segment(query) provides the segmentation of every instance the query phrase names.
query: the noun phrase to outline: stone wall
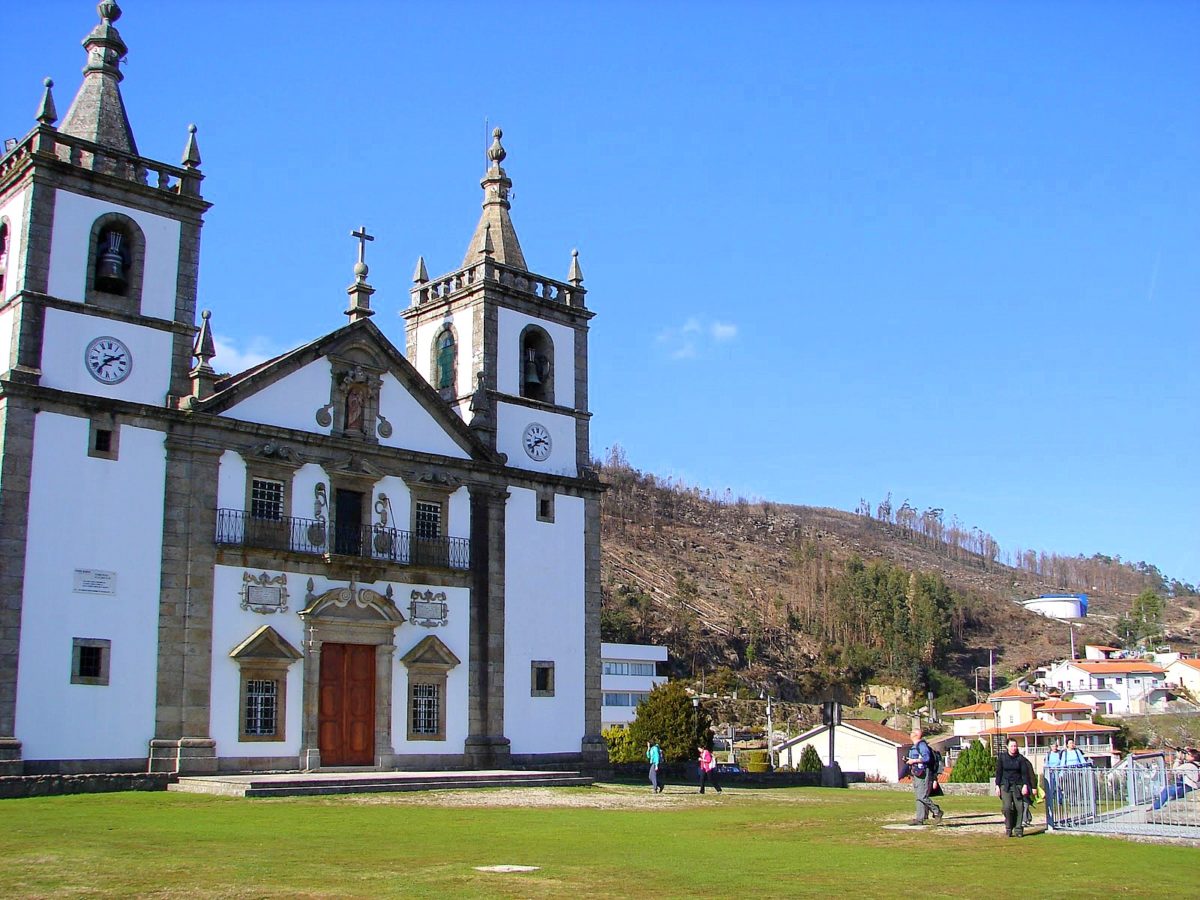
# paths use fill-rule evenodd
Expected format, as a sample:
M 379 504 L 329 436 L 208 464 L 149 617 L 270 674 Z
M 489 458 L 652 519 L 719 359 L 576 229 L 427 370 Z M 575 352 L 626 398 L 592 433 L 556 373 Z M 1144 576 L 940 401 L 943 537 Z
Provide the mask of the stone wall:
M 71 794 L 131 791 L 162 791 L 167 789 L 167 785 L 176 780 L 176 776 L 164 773 L 128 773 L 124 774 L 89 774 L 67 775 L 55 774 L 20 776 L 0 776 L 0 799 Z

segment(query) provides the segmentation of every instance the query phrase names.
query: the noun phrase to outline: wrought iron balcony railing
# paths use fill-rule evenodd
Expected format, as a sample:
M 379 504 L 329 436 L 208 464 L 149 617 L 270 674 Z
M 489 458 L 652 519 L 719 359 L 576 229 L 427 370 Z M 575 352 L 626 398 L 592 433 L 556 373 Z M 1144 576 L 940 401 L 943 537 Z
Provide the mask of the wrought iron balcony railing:
M 287 517 L 273 519 L 252 517 L 244 510 L 218 509 L 215 542 L 223 546 L 239 546 L 320 555 L 328 553 L 392 562 L 401 565 L 419 565 L 466 570 L 470 564 L 470 543 L 468 539 L 451 537 L 425 538 L 409 532 L 377 525 L 329 526 L 324 520 Z

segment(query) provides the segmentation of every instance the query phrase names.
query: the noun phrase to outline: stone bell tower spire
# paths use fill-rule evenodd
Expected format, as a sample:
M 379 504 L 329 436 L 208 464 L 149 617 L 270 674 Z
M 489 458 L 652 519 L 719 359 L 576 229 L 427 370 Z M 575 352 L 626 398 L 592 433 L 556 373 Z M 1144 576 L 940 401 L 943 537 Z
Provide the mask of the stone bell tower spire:
M 114 25 L 121 15 L 121 9 L 114 0 L 105 0 L 96 7 L 102 20 L 82 42 L 89 56 L 84 71 L 84 80 L 59 129 L 60 133 L 80 138 L 132 155 L 139 155 L 119 88 L 123 75 L 120 70 L 120 64 L 128 49 Z
M 493 130 L 493 142 L 487 152 L 489 167 L 480 183 L 484 191 L 483 212 L 469 244 L 462 266 L 467 267 L 486 255 L 496 262 L 518 269 L 528 270 L 510 215 L 510 202 L 509 198 L 512 182 L 501 165 L 507 154 L 501 143 L 503 132 L 499 127 Z M 490 254 L 485 250 L 489 246 L 493 249 Z

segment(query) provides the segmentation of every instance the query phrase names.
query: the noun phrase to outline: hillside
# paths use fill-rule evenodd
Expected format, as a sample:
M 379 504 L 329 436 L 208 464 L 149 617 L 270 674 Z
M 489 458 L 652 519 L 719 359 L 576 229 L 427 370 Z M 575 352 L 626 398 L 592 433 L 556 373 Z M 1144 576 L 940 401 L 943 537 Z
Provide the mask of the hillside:
M 863 677 L 897 676 L 911 682 L 915 668 L 935 668 L 973 686 L 977 666 L 987 667 L 991 648 L 999 671 L 1012 674 L 1070 652 L 1069 625 L 1027 612 L 1014 601 L 1057 590 L 1086 591 L 1090 598 L 1089 618 L 1076 629 L 1076 642 L 1115 643 L 1117 617 L 1127 612 L 1135 595 L 1146 588 L 1167 592 L 1155 568 L 1131 566 L 1101 557 L 1055 564 L 1059 583 L 1025 568 L 1015 568 L 913 528 L 851 512 L 762 502 L 722 502 L 703 491 L 660 480 L 611 459 L 599 469 L 607 487 L 602 514 L 602 572 L 605 639 L 646 641 L 668 645 L 674 674 L 700 676 L 729 666 L 744 683 L 792 700 L 810 702 L 832 694 L 847 695 Z M 913 610 L 917 575 L 936 593 L 942 581 L 950 596 L 941 600 L 946 634 L 921 638 L 916 618 L 899 622 Z M 1174 647 L 1195 648 L 1200 598 L 1189 596 L 1167 601 L 1167 638 Z M 855 585 L 869 585 L 911 582 L 888 615 L 897 619 L 895 640 L 907 641 L 909 656 L 890 654 L 879 630 L 893 627 L 874 598 L 863 599 Z M 1081 572 L 1094 584 L 1060 583 Z

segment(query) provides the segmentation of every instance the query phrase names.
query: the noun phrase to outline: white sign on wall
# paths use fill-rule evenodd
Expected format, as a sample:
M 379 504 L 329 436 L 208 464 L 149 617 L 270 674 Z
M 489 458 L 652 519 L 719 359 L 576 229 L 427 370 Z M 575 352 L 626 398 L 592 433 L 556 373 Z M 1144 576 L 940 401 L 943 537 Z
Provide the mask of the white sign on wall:
M 74 592 L 78 593 L 108 595 L 115 595 L 116 572 L 91 569 L 74 569 Z

